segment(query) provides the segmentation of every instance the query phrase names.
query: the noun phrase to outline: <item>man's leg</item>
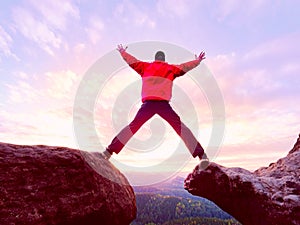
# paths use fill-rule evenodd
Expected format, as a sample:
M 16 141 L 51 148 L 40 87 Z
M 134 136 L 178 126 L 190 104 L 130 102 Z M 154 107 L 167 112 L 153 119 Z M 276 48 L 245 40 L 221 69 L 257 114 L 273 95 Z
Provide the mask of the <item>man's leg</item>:
M 172 108 L 168 102 L 164 102 L 166 103 L 162 106 L 158 112 L 159 115 L 168 122 L 182 139 L 194 158 L 198 156 L 201 160 L 202 159 L 204 152 L 204 150 L 200 143 L 197 140 L 189 128 L 181 121 L 179 116 L 177 114 Z
M 112 141 L 110 145 L 107 147 L 106 151 L 112 154 L 113 152 L 117 154 L 121 151 L 124 146 L 130 139 L 139 129 L 143 124 L 147 121 L 155 114 L 155 110 L 150 106 L 150 102 L 144 102 L 132 122 L 127 126 L 122 129 L 118 134 Z

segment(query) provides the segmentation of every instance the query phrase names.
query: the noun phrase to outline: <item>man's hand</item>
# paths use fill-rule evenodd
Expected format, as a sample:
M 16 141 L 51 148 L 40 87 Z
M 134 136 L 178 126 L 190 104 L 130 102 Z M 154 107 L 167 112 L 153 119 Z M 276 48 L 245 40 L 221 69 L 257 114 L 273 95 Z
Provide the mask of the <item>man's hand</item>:
M 200 56 L 195 55 L 195 58 L 200 61 L 198 62 L 201 62 L 204 58 L 205 60 L 205 52 L 202 51 L 199 55 Z
M 127 45 L 125 48 L 124 48 L 122 44 L 120 44 L 117 46 L 117 50 L 121 53 L 126 51 L 128 47 Z

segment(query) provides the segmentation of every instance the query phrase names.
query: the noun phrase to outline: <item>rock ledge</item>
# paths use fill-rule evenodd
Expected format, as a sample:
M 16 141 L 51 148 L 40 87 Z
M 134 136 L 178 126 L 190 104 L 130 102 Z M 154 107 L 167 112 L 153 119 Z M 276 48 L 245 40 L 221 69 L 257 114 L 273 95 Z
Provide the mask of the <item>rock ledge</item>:
M 37 224 L 41 225 L 46 224 L 114 224 L 129 224 L 136 216 L 136 209 L 135 196 L 132 188 L 125 177 L 109 162 L 90 153 L 62 147 L 39 146 L 25 146 L 2 143 L 0 143 L 0 224 Z M 86 155 L 100 171 L 109 172 L 103 176 L 95 171 L 86 160 Z
M 253 172 L 240 168 L 227 168 L 212 162 L 207 169 L 199 173 L 197 166 L 194 170 L 193 173 L 189 174 L 185 181 L 185 187 L 191 194 L 203 197 L 215 202 L 218 206 L 232 215 L 244 225 L 273 225 L 280 225 L 284 224 L 295 225 L 300 225 L 300 134 L 297 142 L 287 156 L 270 165 L 259 169 Z

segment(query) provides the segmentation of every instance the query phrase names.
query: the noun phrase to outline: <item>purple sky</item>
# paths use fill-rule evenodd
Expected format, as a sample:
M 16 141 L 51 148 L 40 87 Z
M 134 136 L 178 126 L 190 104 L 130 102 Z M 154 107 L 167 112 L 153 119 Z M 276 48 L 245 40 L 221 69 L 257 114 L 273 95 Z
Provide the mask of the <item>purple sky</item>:
M 300 72 L 300 1 L 285 1 L 257 0 L 247 1 L 230 0 L 200 1 L 196 0 L 160 1 L 91 1 L 83 0 L 71 1 L 29 0 L 27 1 L 1 1 L 0 9 L 0 141 L 21 144 L 41 144 L 77 147 L 73 132 L 73 122 L 72 111 L 77 88 L 85 72 L 95 61 L 107 53 L 113 51 L 120 42 L 125 45 L 148 40 L 166 42 L 177 45 L 197 54 L 204 50 L 207 56 L 204 62 L 216 79 L 223 95 L 226 109 L 226 133 L 219 154 L 214 160 L 226 166 L 240 166 L 252 170 L 261 166 L 265 166 L 283 156 L 291 149 L 300 131 L 300 106 L 299 102 Z M 105 90 L 109 100 L 107 105 L 98 107 L 108 107 L 107 115 L 102 115 L 96 107 L 97 128 L 104 143 L 108 144 L 116 131 L 112 130 L 109 115 L 109 103 L 122 87 L 125 78 L 116 81 L 112 79 L 110 87 Z M 204 117 L 200 126 L 200 141 L 205 144 L 210 135 L 209 108 L 205 103 L 202 108 Z M 145 163 L 142 158 L 132 156 L 125 150 L 114 159 L 138 165 Z M 172 138 L 168 139 L 170 145 L 175 145 L 180 141 L 170 128 Z M 160 156 L 154 153 L 146 162 L 155 165 Z M 135 81 L 139 78 L 127 71 L 126 81 Z M 143 139 L 149 130 L 146 125 L 137 137 Z M 182 78 L 177 84 L 182 83 L 184 89 L 189 90 L 188 81 Z M 191 170 L 197 162 L 192 160 L 187 166 L 187 170 Z M 129 116 L 133 116 L 140 103 L 138 102 Z M 203 101 L 203 97 L 199 97 L 199 102 Z

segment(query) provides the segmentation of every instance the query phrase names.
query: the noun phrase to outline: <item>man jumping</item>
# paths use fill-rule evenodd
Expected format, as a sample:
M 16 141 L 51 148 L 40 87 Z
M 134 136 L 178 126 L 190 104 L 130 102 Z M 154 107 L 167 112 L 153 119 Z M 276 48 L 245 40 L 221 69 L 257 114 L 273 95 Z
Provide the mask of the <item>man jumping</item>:
M 160 116 L 169 123 L 176 132 L 182 139 L 194 158 L 199 156 L 199 159 L 208 160 L 203 148 L 192 133 L 190 129 L 182 122 L 180 118 L 172 108 L 169 103 L 172 95 L 172 88 L 174 79 L 183 75 L 190 70 L 198 66 L 203 59 L 205 59 L 205 53 L 201 52 L 199 56 L 195 55 L 196 59 L 179 65 L 173 65 L 165 62 L 165 53 L 159 50 L 155 55 L 155 61 L 151 62 L 144 62 L 137 59 L 133 56 L 126 52 L 127 47 L 124 48 L 122 45 L 118 45 L 117 49 L 127 64 L 141 76 L 142 80 L 142 100 L 143 104 L 141 106 L 132 122 L 127 126 L 122 129 L 103 153 L 103 156 L 107 159 L 109 159 L 113 153 L 118 154 L 124 146 L 146 121 L 156 114 Z

